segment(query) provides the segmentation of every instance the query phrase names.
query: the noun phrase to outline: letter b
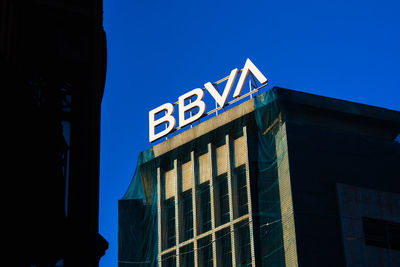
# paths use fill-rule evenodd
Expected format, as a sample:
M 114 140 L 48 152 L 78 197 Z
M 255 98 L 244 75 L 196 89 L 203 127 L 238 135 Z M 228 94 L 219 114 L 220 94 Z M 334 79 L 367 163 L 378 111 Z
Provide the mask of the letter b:
M 167 103 L 163 105 L 162 105 L 157 108 L 150 111 L 149 114 L 149 142 L 153 142 L 166 135 L 172 131 L 175 127 L 176 121 L 174 117 L 172 116 L 174 112 L 174 108 L 172 104 L 171 103 Z M 155 131 L 156 126 L 160 125 L 167 122 L 168 122 L 168 127 L 164 130 L 156 134 Z M 155 121 L 155 116 L 161 112 L 164 111 L 167 113 L 164 116 L 156 120 Z
M 179 106 L 179 127 L 181 128 L 193 122 L 202 117 L 206 109 L 206 105 L 205 104 L 202 100 L 204 96 L 204 93 L 202 89 L 198 88 L 197 88 L 183 95 L 178 98 Z M 194 115 L 190 117 L 187 120 L 185 117 L 185 112 L 190 110 L 194 108 L 195 107 L 199 107 L 199 112 Z M 197 99 L 187 105 L 185 105 L 185 100 L 192 97 L 192 96 L 197 95 Z

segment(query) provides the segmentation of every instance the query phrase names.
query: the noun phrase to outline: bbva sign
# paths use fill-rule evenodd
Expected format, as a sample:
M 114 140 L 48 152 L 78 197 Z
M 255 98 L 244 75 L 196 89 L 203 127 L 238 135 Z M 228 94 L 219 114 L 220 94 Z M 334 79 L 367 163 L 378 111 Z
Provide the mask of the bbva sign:
M 206 111 L 206 105 L 203 100 L 204 96 L 204 91 L 200 88 L 196 88 L 184 94 L 178 98 L 179 122 L 179 127 L 181 128 L 194 122 L 202 117 Z M 153 142 L 169 134 L 176 126 L 176 121 L 173 116 L 174 112 L 174 105 L 170 103 L 165 103 L 149 112 L 149 141 Z M 204 84 L 205 88 L 215 100 L 222 109 L 225 105 L 239 71 L 236 67 L 231 72 L 222 95 L 215 88 L 212 83 L 208 82 Z M 247 59 L 241 73 L 240 77 L 233 95 L 234 99 L 240 96 L 245 82 L 250 71 L 261 84 L 266 84 L 268 80 L 249 59 Z M 199 109 L 197 113 L 187 118 L 185 117 L 185 113 L 196 107 Z M 166 123 L 169 125 L 165 129 L 157 133 L 156 132 L 156 127 Z M 185 105 L 185 100 L 190 99 L 196 95 L 196 100 Z M 166 112 L 163 117 L 156 119 L 156 115 L 162 112 Z

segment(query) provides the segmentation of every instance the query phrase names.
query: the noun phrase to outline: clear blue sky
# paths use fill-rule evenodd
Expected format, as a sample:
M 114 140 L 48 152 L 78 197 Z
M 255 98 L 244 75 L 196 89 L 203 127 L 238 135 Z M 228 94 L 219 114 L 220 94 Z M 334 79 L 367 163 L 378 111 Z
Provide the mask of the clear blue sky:
M 179 96 L 208 82 L 214 82 L 228 75 L 233 68 L 242 68 L 246 58 L 250 58 L 269 80 L 270 87 L 276 86 L 393 109 L 400 110 L 400 2 L 383 0 L 291 1 L 160 1 L 104 0 L 104 25 L 107 35 L 108 59 L 106 87 L 102 104 L 100 200 L 100 215 L 99 220 L 100 232 L 110 243 L 109 249 L 101 260 L 100 267 L 117 267 L 118 200 L 123 196 L 134 173 L 138 153 L 152 146 L 148 141 L 148 112 L 166 102 L 175 102 Z

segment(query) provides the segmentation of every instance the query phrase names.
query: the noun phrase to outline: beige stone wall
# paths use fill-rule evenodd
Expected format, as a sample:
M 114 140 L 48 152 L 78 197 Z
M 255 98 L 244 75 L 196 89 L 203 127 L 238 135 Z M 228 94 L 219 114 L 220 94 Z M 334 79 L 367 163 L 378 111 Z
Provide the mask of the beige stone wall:
M 165 199 L 168 199 L 175 196 L 175 172 L 173 168 L 172 170 L 166 171 L 164 174 L 164 185 L 165 195 Z
M 217 176 L 227 172 L 227 147 L 226 145 L 222 145 L 222 146 L 216 148 L 216 174 Z
M 205 154 L 201 155 L 198 157 L 199 169 L 199 184 L 201 184 L 210 180 L 210 167 L 208 155 L 206 152 Z
M 279 191 L 281 202 L 281 212 L 282 220 L 283 236 L 285 256 L 285 262 L 286 266 L 291 267 L 297 267 L 298 265 L 296 242 L 295 228 L 293 212 L 293 202 L 292 197 L 289 167 L 288 149 L 287 144 L 286 127 L 285 123 L 281 125 L 276 135 L 276 150 L 278 161 L 278 171 L 279 187 Z
M 234 140 L 234 167 L 237 167 L 241 165 L 245 164 L 246 160 L 246 151 L 244 135 Z
M 182 186 L 182 192 L 184 192 L 191 189 L 192 187 L 192 162 L 190 161 L 187 162 L 182 164 L 181 167 Z

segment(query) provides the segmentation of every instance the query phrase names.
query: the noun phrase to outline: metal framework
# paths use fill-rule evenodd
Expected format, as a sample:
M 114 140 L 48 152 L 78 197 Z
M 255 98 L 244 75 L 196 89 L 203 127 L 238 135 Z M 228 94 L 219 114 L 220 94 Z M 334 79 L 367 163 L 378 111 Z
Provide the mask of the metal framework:
M 250 71 L 249 75 L 250 73 L 251 78 L 249 82 L 250 86 L 250 90 L 252 88 L 254 90 L 251 90 L 247 93 L 242 95 L 241 96 L 234 99 L 229 102 L 223 107 L 217 107 L 216 103 L 216 108 L 212 110 L 205 113 L 199 120 L 212 114 L 217 112 L 222 109 L 225 110 L 226 107 L 233 104 L 238 101 L 249 96 L 251 97 L 252 95 L 256 93 L 258 94 L 260 89 L 268 85 L 268 83 L 262 84 L 263 85 L 258 85 L 254 76 Z M 229 79 L 230 76 L 226 76 L 226 77 L 212 84 L 213 85 L 218 89 L 218 84 L 220 84 L 225 81 Z M 177 127 L 170 132 L 174 134 L 176 133 L 174 132 L 182 128 L 183 127 L 179 126 Z M 173 103 L 174 106 L 178 105 L 178 101 L 174 102 L 176 103 Z M 238 74 L 242 72 L 244 70 L 242 69 L 240 70 L 239 70 Z M 207 90 L 205 89 L 207 88 L 202 88 L 203 91 Z M 250 83 L 252 79 L 253 83 Z
M 209 237 L 210 242 L 207 246 L 212 245 L 212 255 L 213 267 L 217 267 L 221 260 L 217 254 L 218 246 L 218 231 L 225 230 L 230 237 L 230 242 L 232 262 L 232 266 L 239 265 L 239 237 L 237 231 L 240 227 L 248 227 L 249 232 L 250 248 L 251 266 L 255 267 L 255 254 L 253 232 L 252 203 L 251 195 L 249 161 L 247 135 L 246 125 L 243 129 L 243 146 L 241 149 L 244 156 L 243 162 L 240 167 L 244 166 L 246 175 L 247 205 L 247 213 L 238 217 L 237 196 L 237 191 L 234 187 L 233 174 L 233 168 L 239 166 L 233 166 L 234 153 L 232 143 L 234 142 L 229 135 L 225 135 L 226 156 L 226 177 L 228 185 L 229 205 L 229 221 L 221 225 L 217 223 L 219 221 L 217 188 L 216 183 L 216 154 L 213 143 L 208 143 L 207 150 L 208 172 L 210 178 L 209 182 L 211 214 L 211 229 L 201 234 L 199 219 L 200 208 L 199 203 L 199 197 L 196 193 L 199 187 L 195 161 L 196 152 L 192 150 L 190 154 L 191 168 L 191 185 L 193 221 L 193 237 L 184 241 L 180 235 L 183 226 L 181 210 L 180 187 L 180 181 L 178 173 L 179 164 L 181 164 L 177 158 L 174 159 L 174 182 L 175 226 L 175 245 L 170 247 L 165 247 L 166 231 L 162 228 L 167 226 L 163 223 L 166 207 L 163 206 L 163 180 L 165 171 L 158 167 L 157 172 L 158 215 L 158 266 L 162 267 L 164 262 L 172 257 L 175 257 L 175 266 L 182 267 L 181 258 L 186 253 L 193 253 L 193 257 L 194 261 L 193 266 L 197 267 L 202 265 L 200 262 L 199 250 L 203 248 L 199 244 L 201 239 Z M 189 251 L 184 251 L 183 248 L 189 244 L 193 248 Z

